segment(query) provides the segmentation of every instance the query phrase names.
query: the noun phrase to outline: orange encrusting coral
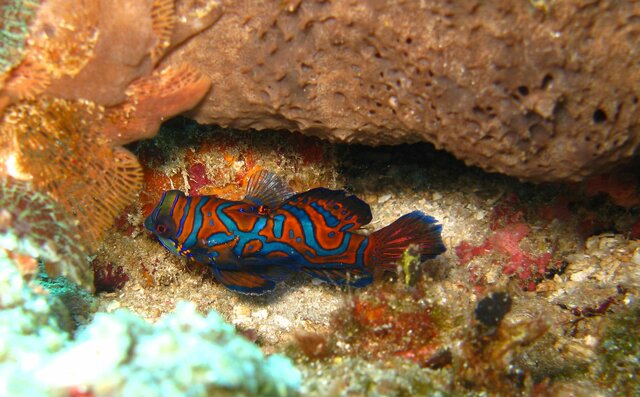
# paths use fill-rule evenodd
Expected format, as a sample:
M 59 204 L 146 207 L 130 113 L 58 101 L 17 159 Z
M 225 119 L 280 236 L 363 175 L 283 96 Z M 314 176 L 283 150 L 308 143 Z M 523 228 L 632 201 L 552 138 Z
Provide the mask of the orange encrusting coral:
M 30 34 L 29 53 L 45 68 L 52 79 L 58 79 L 63 76 L 74 76 L 80 72 L 90 60 L 94 54 L 99 34 L 98 23 L 99 25 L 100 5 L 98 0 L 79 0 L 72 2 L 64 0 L 47 0 L 40 8 L 37 19 L 34 23 Z
M 156 44 L 151 51 L 151 61 L 155 64 L 162 56 L 171 43 L 170 39 L 173 32 L 176 19 L 173 0 L 154 0 L 152 6 L 151 12 L 152 30 L 156 37 Z
M 441 347 L 442 341 L 440 334 L 444 325 L 433 312 L 440 310 L 435 306 L 425 305 L 423 288 L 406 289 L 400 284 L 387 283 L 355 295 L 351 303 L 336 314 L 335 323 L 338 332 L 328 337 L 327 346 L 341 341 L 349 345 L 348 353 L 384 360 L 394 356 L 410 360 L 426 367 Z M 341 354 L 337 349 L 334 354 Z
M 126 91 L 127 97 L 125 102 L 106 111 L 106 116 L 101 127 L 103 133 L 112 139 L 115 144 L 126 144 L 134 141 L 153 137 L 163 121 L 195 106 L 205 94 L 210 86 L 210 80 L 206 77 L 186 64 L 175 67 L 168 67 L 133 82 Z
M 113 220 L 131 201 L 142 184 L 142 172 L 135 156 L 118 145 L 153 136 L 165 119 L 193 107 L 208 90 L 210 83 L 207 78 L 187 65 L 169 67 L 153 72 L 154 67 L 174 42 L 178 22 L 175 0 L 112 1 L 88 0 L 49 0 L 45 2 L 15 0 L 0 7 L 0 36 L 13 38 L 0 43 L 0 176 L 9 175 L 32 182 L 33 188 L 52 197 L 80 222 L 85 243 L 93 249 Z M 195 33 L 214 22 L 217 7 L 213 6 L 197 17 L 199 23 L 189 30 Z M 184 4 L 180 3 L 182 15 L 186 12 Z
M 98 33 L 97 29 L 99 8 L 97 0 L 81 0 L 79 4 L 61 0 L 50 0 L 42 4 L 38 10 L 37 17 L 30 27 L 28 45 L 25 49 L 23 60 L 11 70 L 3 90 L 0 94 L 7 96 L 14 101 L 25 99 L 33 99 L 47 89 L 52 80 L 67 76 L 74 76 L 83 68 L 93 55 Z
M 39 63 L 30 56 L 28 56 L 15 68 L 10 73 L 4 88 L 6 97 L 13 100 L 28 99 L 33 99 L 47 88 L 50 83 L 51 78 L 46 69 Z
M 15 165 L 19 175 L 29 175 L 35 188 L 49 194 L 80 221 L 87 245 L 94 248 L 105 230 L 141 187 L 142 173 L 136 158 L 124 148 L 114 146 L 93 127 L 93 122 L 101 117 L 102 109 L 90 103 L 55 99 L 41 99 L 37 101 L 21 102 L 8 108 L 1 126 L 5 150 L 4 157 L 15 156 Z

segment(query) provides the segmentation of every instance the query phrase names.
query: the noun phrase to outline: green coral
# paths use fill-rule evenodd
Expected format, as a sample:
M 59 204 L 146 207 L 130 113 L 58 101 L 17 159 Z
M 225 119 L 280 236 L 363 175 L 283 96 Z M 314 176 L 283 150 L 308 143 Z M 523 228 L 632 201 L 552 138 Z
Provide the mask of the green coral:
M 285 397 L 297 395 L 301 381 L 300 374 L 286 357 L 275 355 L 266 357 L 256 345 L 236 334 L 234 328 L 213 311 L 205 317 L 198 314 L 193 303 L 180 302 L 175 311 L 154 324 L 150 324 L 127 310 L 95 315 L 93 321 L 79 331 L 73 341 L 60 324 L 54 309 L 57 298 L 52 295 L 39 295 L 26 284 L 7 250 L 0 250 L 0 368 L 0 395 L 20 396 L 68 396 L 71 390 L 89 390 L 93 396 L 203 396 L 216 395 Z
M 73 324 L 70 325 L 72 329 L 77 325 L 87 323 L 97 307 L 97 301 L 95 297 L 85 289 L 80 287 L 63 276 L 53 277 L 49 277 L 43 265 L 41 265 L 39 274 L 37 280 L 38 284 L 42 285 L 53 296 L 59 299 L 64 305 L 73 319 Z
M 87 251 L 83 244 L 82 237 L 74 221 L 52 198 L 47 195 L 34 191 L 30 183 L 6 177 L 0 179 L 0 246 L 6 249 L 33 257 L 45 262 L 48 274 L 53 277 L 64 276 L 79 285 L 91 291 L 93 290 L 93 273 L 89 265 Z
M 300 375 L 288 359 L 275 355 L 266 358 L 257 346 L 236 334 L 232 326 L 224 322 L 216 312 L 212 311 L 205 317 L 198 315 L 193 303 L 181 302 L 174 311 L 153 326 L 126 310 L 97 314 L 91 324 L 79 333 L 76 343 L 56 356 L 38 375 L 41 381 L 58 389 L 68 388 L 77 385 L 89 386 L 95 396 L 205 396 L 229 393 L 238 396 L 288 396 L 295 395 L 300 383 Z
M 640 303 L 635 301 L 627 309 L 616 315 L 606 330 L 601 347 L 602 359 L 601 377 L 603 381 L 614 395 L 640 395 L 640 332 Z
M 0 2 L 0 74 L 4 74 L 22 60 L 24 49 L 29 32 L 30 24 L 35 16 L 39 5 L 39 1 L 27 0 L 9 0 Z
M 32 381 L 32 375 L 33 371 L 44 365 L 47 359 L 54 353 L 60 350 L 68 341 L 69 335 L 63 330 L 59 321 L 60 317 L 54 308 L 56 304 L 53 298 L 43 295 L 36 294 L 26 283 L 6 251 L 0 248 L 0 336 L 0 394 L 10 396 L 48 396 L 45 385 Z

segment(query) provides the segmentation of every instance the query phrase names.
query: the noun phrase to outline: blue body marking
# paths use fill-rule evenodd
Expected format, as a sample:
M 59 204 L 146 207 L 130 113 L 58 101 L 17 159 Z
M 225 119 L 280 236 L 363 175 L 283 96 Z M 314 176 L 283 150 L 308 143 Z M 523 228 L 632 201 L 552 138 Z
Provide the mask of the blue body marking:
M 327 226 L 333 228 L 339 225 L 340 221 L 328 211 L 316 202 L 312 201 L 309 205 L 317 211 L 317 212 L 321 214 Z
M 283 230 L 283 226 L 285 218 L 283 215 L 279 214 L 273 217 L 273 231 L 274 237 L 278 238 L 282 238 Z M 292 238 L 293 231 L 291 230 L 289 234 L 290 234 L 290 238 Z
M 180 237 L 183 230 L 184 224 L 189 213 L 190 206 L 191 202 L 191 198 L 187 196 L 186 200 L 187 200 L 184 211 L 179 224 L 178 230 L 176 233 L 176 238 Z
M 170 215 L 168 216 L 172 217 L 173 215 L 174 210 L 179 198 L 179 196 L 177 193 L 174 198 L 174 200 L 171 206 L 170 213 Z
M 342 255 L 345 252 L 349 244 L 351 236 L 350 233 L 344 233 L 344 237 L 340 246 L 332 250 L 327 250 L 320 246 L 317 241 L 315 235 L 315 228 L 309 217 L 304 210 L 298 208 L 287 204 L 284 204 L 281 208 L 288 211 L 297 218 L 302 226 L 304 236 L 306 244 L 315 250 L 317 255 L 324 256 Z
M 200 202 L 196 206 L 194 216 L 194 223 L 191 232 L 185 241 L 182 249 L 189 249 L 197 244 L 197 235 L 202 227 L 203 219 L 201 212 L 202 207 L 208 202 L 209 198 L 204 196 L 200 198 Z

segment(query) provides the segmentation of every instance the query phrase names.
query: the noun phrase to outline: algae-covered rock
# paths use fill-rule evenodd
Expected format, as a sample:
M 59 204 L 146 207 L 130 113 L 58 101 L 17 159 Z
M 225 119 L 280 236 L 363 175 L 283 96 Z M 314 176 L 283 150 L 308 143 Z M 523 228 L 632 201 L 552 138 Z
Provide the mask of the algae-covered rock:
M 398 359 L 393 359 L 386 361 L 367 361 L 357 358 L 339 358 L 328 361 L 317 361 L 304 368 L 305 374 L 304 395 L 312 397 L 331 396 L 366 396 L 375 397 L 428 396 L 441 397 L 457 395 L 451 391 L 450 384 L 451 380 L 445 371 L 437 371 L 421 368 L 418 364 Z
M 601 346 L 602 354 L 601 360 L 602 364 L 601 374 L 603 382 L 609 387 L 610 392 L 616 395 L 640 395 L 640 335 L 637 330 L 640 325 L 640 303 L 636 301 L 623 311 L 615 316 L 606 330 L 604 338 Z

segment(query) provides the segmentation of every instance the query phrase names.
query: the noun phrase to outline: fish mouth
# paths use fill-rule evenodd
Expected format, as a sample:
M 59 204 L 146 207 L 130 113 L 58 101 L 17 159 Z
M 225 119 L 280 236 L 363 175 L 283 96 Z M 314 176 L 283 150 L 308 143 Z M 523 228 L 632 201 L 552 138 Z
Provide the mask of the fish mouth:
M 162 245 L 168 250 L 178 256 L 182 256 L 182 254 L 178 251 L 176 241 L 175 243 L 172 239 L 159 236 L 157 236 Z

